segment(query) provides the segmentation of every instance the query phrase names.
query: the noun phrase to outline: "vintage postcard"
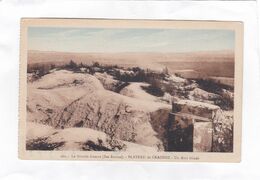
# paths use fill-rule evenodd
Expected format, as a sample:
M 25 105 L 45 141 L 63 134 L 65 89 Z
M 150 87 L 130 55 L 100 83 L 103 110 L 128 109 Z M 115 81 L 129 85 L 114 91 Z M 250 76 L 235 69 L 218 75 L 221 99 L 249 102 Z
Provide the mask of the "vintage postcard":
M 19 128 L 19 158 L 24 159 L 76 160 L 166 161 L 187 162 L 240 162 L 241 154 L 242 87 L 243 33 L 243 26 L 242 22 L 206 21 L 141 20 L 70 19 L 59 19 L 23 18 L 21 23 L 20 89 Z

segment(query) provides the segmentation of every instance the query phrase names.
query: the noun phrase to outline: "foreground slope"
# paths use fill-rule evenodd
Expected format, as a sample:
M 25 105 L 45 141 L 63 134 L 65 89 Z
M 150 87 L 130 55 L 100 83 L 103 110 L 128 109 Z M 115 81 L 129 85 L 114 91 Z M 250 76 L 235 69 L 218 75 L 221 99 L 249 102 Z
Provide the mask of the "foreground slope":
M 76 128 L 91 128 L 91 129 L 103 132 L 111 138 L 143 145 L 153 147 L 159 150 L 164 150 L 164 139 L 165 133 L 161 127 L 165 125 L 168 118 L 167 113 L 171 111 L 171 106 L 166 104 L 156 102 L 152 102 L 124 96 L 104 89 L 99 80 L 93 76 L 88 74 L 74 73 L 69 71 L 61 70 L 50 73 L 44 76 L 40 79 L 31 83 L 28 83 L 28 104 L 27 108 L 28 114 L 28 121 L 31 122 L 47 125 L 57 129 Z M 153 118 L 159 115 L 157 114 L 167 114 L 158 118 Z

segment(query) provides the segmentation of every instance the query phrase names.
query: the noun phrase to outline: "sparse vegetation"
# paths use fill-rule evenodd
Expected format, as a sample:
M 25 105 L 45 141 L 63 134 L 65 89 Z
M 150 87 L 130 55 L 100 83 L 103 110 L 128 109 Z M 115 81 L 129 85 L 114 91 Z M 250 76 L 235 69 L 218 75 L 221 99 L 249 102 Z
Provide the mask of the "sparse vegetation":
M 48 142 L 48 138 L 46 137 L 42 138 L 39 138 L 26 141 L 26 149 L 29 150 L 40 150 L 47 151 L 54 150 L 64 145 L 66 143 L 64 142 L 58 142 L 52 143 Z
M 78 70 L 79 66 L 72 60 L 68 63 L 70 64 L 66 64 L 65 67 L 65 68 L 73 71 Z
M 112 151 L 112 150 L 102 145 L 102 141 L 99 141 L 99 144 L 95 144 L 94 142 L 89 140 L 90 141 L 88 141 L 84 144 L 82 149 L 86 151 Z
M 47 74 L 51 71 L 50 70 L 55 68 L 55 65 L 53 64 L 34 64 L 32 65 L 28 65 L 27 70 L 28 73 L 32 73 L 33 75 L 33 77 L 35 80 L 38 79 Z
M 164 94 L 164 92 L 160 89 L 162 88 L 158 88 L 160 87 L 149 85 L 151 86 L 145 87 L 147 86 L 142 86 L 143 89 L 148 93 L 158 97 L 162 97 Z
M 206 91 L 218 94 L 220 93 L 222 89 L 234 90 L 233 89 L 231 86 L 224 85 L 213 81 L 214 80 L 206 79 L 198 79 L 196 82 L 198 83 L 200 88 L 204 89 Z
M 233 98 L 227 97 L 228 96 L 223 96 L 223 89 L 224 89 L 228 90 L 232 92 L 233 91 L 233 87 L 232 87 L 215 82 L 213 80 L 207 79 L 201 79 L 197 80 L 197 84 L 198 83 L 200 88 L 208 92 L 209 92 L 220 95 L 222 98 L 217 99 L 215 100 L 215 104 L 221 107 L 222 109 L 227 110 L 232 110 L 234 105 L 234 101 Z

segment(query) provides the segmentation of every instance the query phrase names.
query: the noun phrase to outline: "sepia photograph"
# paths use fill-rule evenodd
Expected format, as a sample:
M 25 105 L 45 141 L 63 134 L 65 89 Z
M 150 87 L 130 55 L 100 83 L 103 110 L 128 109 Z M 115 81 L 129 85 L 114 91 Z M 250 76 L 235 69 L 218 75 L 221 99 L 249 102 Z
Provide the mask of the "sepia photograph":
M 19 155 L 26 159 L 53 159 L 82 159 L 119 160 L 214 161 L 235 161 L 240 159 L 242 66 L 242 25 L 238 22 L 182 21 L 108 20 L 22 19 L 21 24 L 20 116 Z

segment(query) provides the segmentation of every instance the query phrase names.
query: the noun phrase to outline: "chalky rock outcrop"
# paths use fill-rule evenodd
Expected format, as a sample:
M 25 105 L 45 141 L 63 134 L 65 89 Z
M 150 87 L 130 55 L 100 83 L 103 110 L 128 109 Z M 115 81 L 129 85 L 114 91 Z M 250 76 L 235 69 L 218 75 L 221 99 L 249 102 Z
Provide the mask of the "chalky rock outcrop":
M 212 93 L 208 92 L 199 88 L 195 88 L 195 89 L 189 92 L 188 99 L 191 100 L 203 102 L 211 104 L 214 104 L 214 100 L 222 98 L 220 97 L 222 96 Z
M 38 123 L 56 128 L 56 129 L 77 128 L 90 128 L 94 130 L 103 132 L 108 135 L 111 139 L 119 139 L 128 142 L 156 148 L 158 150 L 164 150 L 164 144 L 161 136 L 156 131 L 152 124 L 157 123 L 153 118 L 154 114 L 162 109 L 170 111 L 171 106 L 166 104 L 141 100 L 132 98 L 115 93 L 111 91 L 105 90 L 103 86 L 97 78 L 91 75 L 87 74 L 74 73 L 69 71 L 62 70 L 51 73 L 32 83 L 28 83 L 28 91 L 29 93 L 27 110 L 28 114 L 28 121 Z M 168 118 L 168 112 L 165 118 L 165 122 Z

